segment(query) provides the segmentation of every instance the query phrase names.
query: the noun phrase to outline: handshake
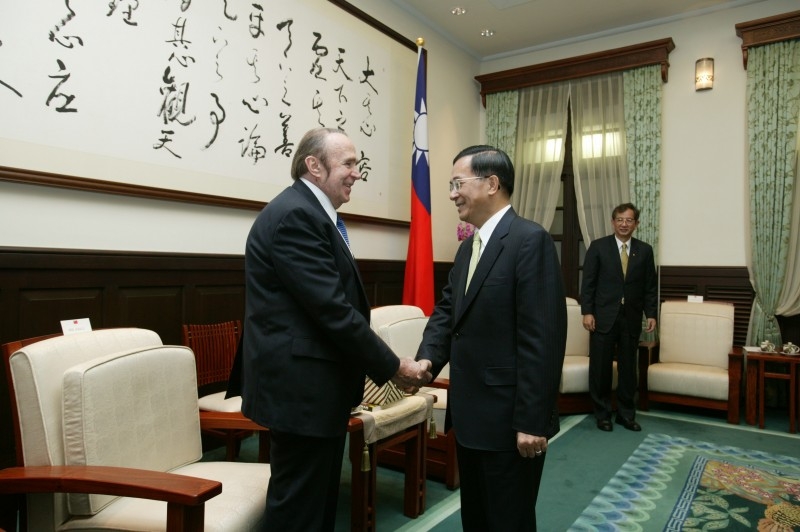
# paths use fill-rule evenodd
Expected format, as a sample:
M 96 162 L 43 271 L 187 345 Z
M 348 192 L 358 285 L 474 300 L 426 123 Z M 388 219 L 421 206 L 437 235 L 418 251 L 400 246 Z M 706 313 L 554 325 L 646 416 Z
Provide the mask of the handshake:
M 425 359 L 417 361 L 407 358 L 401 358 L 399 368 L 397 372 L 391 379 L 394 384 L 405 393 L 414 394 L 418 391 L 420 387 L 428 383 L 432 380 L 432 375 L 430 371 L 432 364 L 430 360 Z

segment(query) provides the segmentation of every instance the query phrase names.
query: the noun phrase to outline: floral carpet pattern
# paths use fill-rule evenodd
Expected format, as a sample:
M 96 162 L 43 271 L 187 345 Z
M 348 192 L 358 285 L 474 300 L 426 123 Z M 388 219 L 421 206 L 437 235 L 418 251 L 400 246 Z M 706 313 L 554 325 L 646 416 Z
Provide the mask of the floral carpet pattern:
M 733 530 L 768 532 L 785 532 L 800 531 L 800 459 L 730 446 L 723 446 L 660 434 L 650 434 L 572 525 L 570 531 L 674 531 Z

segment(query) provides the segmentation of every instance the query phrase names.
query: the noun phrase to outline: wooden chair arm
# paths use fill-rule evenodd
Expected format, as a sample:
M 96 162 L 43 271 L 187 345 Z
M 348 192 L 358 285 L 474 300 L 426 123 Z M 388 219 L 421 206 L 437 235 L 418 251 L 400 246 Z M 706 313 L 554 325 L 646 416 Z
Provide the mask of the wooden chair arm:
M 0 493 L 5 494 L 40 493 L 90 493 L 158 500 L 185 506 L 198 506 L 222 492 L 222 484 L 217 481 L 177 474 L 130 468 L 103 466 L 29 466 L 25 467 L 13 467 L 0 470 Z
M 425 385 L 425 386 L 434 388 L 445 389 L 449 388 L 449 378 L 438 378 Z
M 226 429 L 235 429 L 261 431 L 269 430 L 246 417 L 241 412 L 218 412 L 201 410 L 199 413 L 200 417 L 201 430 Z

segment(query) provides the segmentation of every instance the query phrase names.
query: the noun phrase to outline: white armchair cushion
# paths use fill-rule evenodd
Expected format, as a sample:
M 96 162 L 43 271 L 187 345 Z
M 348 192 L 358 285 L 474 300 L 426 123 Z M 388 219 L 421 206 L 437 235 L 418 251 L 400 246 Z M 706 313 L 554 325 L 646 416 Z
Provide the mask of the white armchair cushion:
M 589 356 L 589 345 L 590 333 L 583 326 L 581 307 L 574 298 L 566 298 L 567 308 L 567 340 L 565 352 L 565 356 Z
M 22 441 L 24 465 L 64 465 L 62 429 L 62 401 L 61 390 L 63 373 L 67 368 L 107 353 L 140 347 L 162 345 L 160 337 L 151 330 L 126 328 L 102 330 L 56 337 L 29 345 L 13 354 L 10 359 L 11 371 L 18 405 L 26 405 L 18 408 Z
M 66 465 L 109 465 L 163 471 L 169 471 L 194 462 L 202 457 L 197 399 L 194 354 L 189 348 L 178 346 L 159 346 L 115 353 L 74 366 L 65 372 L 63 378 L 63 423 Z M 76 515 L 95 514 L 117 497 L 94 494 L 69 494 L 68 501 L 70 512 Z
M 696 364 L 674 363 L 660 363 L 651 365 L 648 369 L 648 387 L 649 391 L 675 394 L 719 400 L 728 400 L 729 379 L 728 371 L 714 366 L 704 366 Z
M 731 351 L 734 326 L 734 309 L 732 304 L 707 302 L 703 303 L 691 303 L 683 301 L 667 301 L 662 304 L 661 313 L 659 363 L 677 363 L 716 367 L 726 371 L 728 367 L 728 355 Z
M 581 307 L 575 299 L 566 297 L 567 311 L 567 339 L 559 392 L 563 394 L 572 393 L 589 393 L 589 353 L 590 333 L 583 326 L 583 317 L 581 313 Z M 617 377 L 616 362 L 613 362 L 613 375 L 612 390 L 617 388 Z
M 378 327 L 377 331 L 379 336 L 391 347 L 395 354 L 402 358 L 415 358 L 420 344 L 422 340 L 423 333 L 429 319 L 423 315 L 419 317 L 405 318 L 390 322 Z
M 226 412 L 230 413 L 241 412 L 241 408 L 242 400 L 241 396 L 235 396 L 228 399 L 225 399 L 226 392 L 223 391 L 207 395 L 199 398 L 198 403 L 200 410 L 215 412 Z
M 270 470 L 269 464 L 260 464 L 237 462 L 197 462 L 172 471 L 173 473 L 219 481 L 223 483 L 223 494 L 213 497 L 205 503 L 204 532 L 227 532 L 235 530 L 259 530 L 265 509 L 266 492 Z M 122 497 L 94 516 L 70 520 L 58 529 L 62 531 L 97 529 L 101 530 L 158 531 L 165 531 L 167 505 L 160 501 Z
M 402 319 L 417 317 L 424 317 L 424 311 L 419 307 L 411 305 L 386 305 L 373 308 L 370 313 L 371 319 L 371 327 L 376 331 L 383 325 Z

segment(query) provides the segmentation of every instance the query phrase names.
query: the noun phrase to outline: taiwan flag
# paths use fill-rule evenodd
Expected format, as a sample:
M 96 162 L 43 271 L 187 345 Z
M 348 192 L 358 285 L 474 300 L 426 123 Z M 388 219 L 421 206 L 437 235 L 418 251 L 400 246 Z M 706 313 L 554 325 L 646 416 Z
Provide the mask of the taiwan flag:
M 411 177 L 411 223 L 404 281 L 403 304 L 419 306 L 428 317 L 432 313 L 434 304 L 433 265 L 431 218 L 430 167 L 429 163 L 426 92 L 426 55 L 421 45 L 418 50 L 418 61 L 414 117 L 413 147 Z

